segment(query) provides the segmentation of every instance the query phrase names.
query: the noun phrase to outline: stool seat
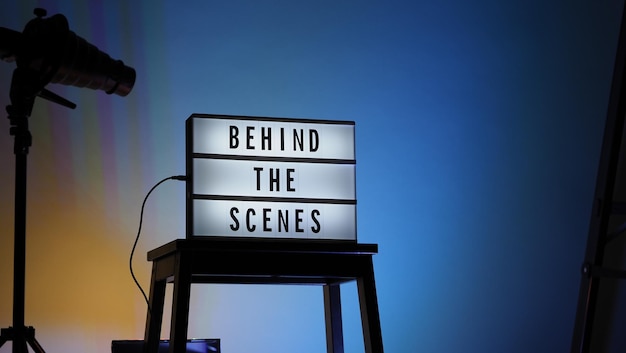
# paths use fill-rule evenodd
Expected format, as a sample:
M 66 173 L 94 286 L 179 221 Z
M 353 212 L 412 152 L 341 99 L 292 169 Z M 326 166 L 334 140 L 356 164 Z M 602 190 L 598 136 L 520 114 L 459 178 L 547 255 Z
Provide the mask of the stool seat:
M 354 241 L 209 237 L 198 237 L 175 240 L 148 252 L 148 260 L 153 262 L 150 290 L 150 305 L 147 314 L 145 336 L 146 353 L 156 353 L 160 336 L 166 283 L 173 283 L 173 293 L 169 353 L 184 352 L 187 337 L 190 291 L 191 283 L 284 284 L 301 284 L 322 285 L 324 289 L 324 303 L 326 323 L 327 353 L 343 353 L 343 342 L 340 294 L 340 283 L 356 280 L 359 297 L 365 349 L 366 353 L 383 352 L 381 331 L 374 279 L 372 256 L 378 252 L 378 244 L 359 244 Z

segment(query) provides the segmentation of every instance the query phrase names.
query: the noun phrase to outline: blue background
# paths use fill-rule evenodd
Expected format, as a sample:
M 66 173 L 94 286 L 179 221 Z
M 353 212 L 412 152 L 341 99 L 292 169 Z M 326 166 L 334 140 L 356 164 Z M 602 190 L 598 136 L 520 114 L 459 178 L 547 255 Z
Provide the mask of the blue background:
M 148 190 L 162 178 L 184 173 L 184 121 L 193 113 L 347 120 L 356 122 L 358 242 L 379 244 L 374 264 L 384 345 L 386 352 L 568 352 L 573 330 L 580 277 L 623 3 L 619 1 L 258 1 L 4 1 L 0 6 L 0 26 L 21 31 L 37 6 L 67 16 L 72 31 L 137 70 L 137 82 L 128 97 L 108 96 L 104 92 L 51 84 L 47 88 L 77 103 L 78 109 L 70 110 L 39 99 L 29 120 L 34 141 L 29 158 L 26 324 L 36 326 L 38 339 L 47 351 L 109 352 L 111 339 L 142 339 L 146 307 L 128 272 L 128 259 L 137 229 L 141 203 Z M 223 352 L 321 352 L 325 350 L 322 287 L 216 285 L 193 287 L 189 336 L 221 338 Z M 134 268 L 144 288 L 149 285 L 150 267 L 145 252 L 184 235 L 184 183 L 171 181 L 158 188 L 149 199 Z M 11 325 L 13 217 L 13 142 L 6 120 L 0 142 L 0 228 L 0 326 Z M 363 351 L 356 285 L 342 286 L 346 353 Z M 0 70 L 0 105 L 10 104 L 8 93 L 13 64 L 2 63 Z M 0 352 L 10 352 L 10 342 Z

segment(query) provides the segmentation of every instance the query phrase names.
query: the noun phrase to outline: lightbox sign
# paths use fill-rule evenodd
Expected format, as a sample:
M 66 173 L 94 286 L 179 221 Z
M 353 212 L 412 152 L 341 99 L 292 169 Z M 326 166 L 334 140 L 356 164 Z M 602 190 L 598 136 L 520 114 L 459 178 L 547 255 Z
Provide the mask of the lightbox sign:
M 254 117 L 193 114 L 187 120 L 186 133 L 187 177 L 187 237 L 210 236 L 345 240 L 356 240 L 356 202 L 354 122 L 345 121 Z

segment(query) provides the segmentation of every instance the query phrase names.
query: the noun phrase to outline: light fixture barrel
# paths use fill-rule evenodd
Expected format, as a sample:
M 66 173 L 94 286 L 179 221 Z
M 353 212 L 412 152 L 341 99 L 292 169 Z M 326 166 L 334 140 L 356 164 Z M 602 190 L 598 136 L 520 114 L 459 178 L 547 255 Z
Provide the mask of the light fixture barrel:
M 21 33 L 5 28 L 0 28 L 0 59 L 17 62 L 18 67 L 27 69 L 37 74 L 42 87 L 49 83 L 55 83 L 104 91 L 109 94 L 125 96 L 130 93 L 135 83 L 136 73 L 134 69 L 126 65 L 120 60 L 115 60 L 105 53 L 70 30 L 67 20 L 63 15 L 58 14 L 47 18 L 38 17 L 30 21 Z

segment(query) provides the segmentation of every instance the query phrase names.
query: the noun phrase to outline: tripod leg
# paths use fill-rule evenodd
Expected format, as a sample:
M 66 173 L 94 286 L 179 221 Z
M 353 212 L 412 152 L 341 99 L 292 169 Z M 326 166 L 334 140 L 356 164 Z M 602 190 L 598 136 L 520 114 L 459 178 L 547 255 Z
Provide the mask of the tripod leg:
M 25 328 L 25 341 L 24 345 L 26 346 L 26 343 L 28 343 L 34 351 L 36 353 L 45 353 L 45 352 L 41 346 L 37 341 L 35 338 L 35 329 L 31 326 Z M 26 353 L 27 351 L 28 350 L 23 351 Z
M 31 347 L 35 353 L 45 353 L 44 349 L 42 347 L 34 337 L 30 337 L 28 340 L 28 342 Z

